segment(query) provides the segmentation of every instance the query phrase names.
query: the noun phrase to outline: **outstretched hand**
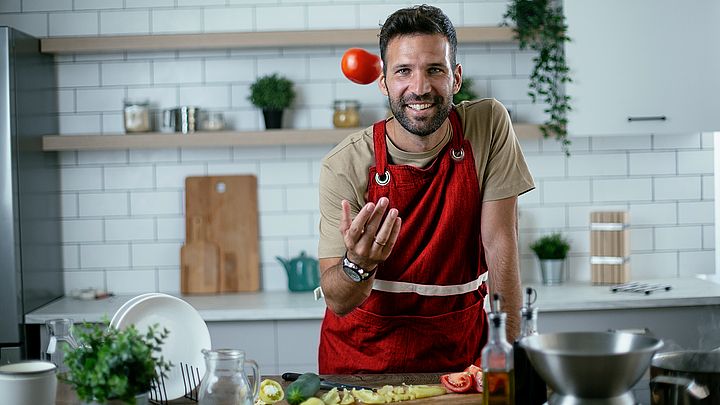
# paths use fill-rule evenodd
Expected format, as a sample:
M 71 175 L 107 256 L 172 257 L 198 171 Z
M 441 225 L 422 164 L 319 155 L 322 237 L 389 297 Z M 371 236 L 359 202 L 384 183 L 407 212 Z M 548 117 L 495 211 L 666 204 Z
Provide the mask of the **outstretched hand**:
M 343 236 L 347 252 L 347 258 L 369 272 L 389 256 L 397 240 L 401 226 L 401 220 L 398 216 L 398 210 L 392 207 L 383 222 L 383 217 L 389 205 L 389 200 L 385 197 L 381 197 L 376 204 L 370 202 L 365 205 L 354 219 L 351 218 L 349 201 L 342 200 L 342 218 L 340 224 L 340 231 Z

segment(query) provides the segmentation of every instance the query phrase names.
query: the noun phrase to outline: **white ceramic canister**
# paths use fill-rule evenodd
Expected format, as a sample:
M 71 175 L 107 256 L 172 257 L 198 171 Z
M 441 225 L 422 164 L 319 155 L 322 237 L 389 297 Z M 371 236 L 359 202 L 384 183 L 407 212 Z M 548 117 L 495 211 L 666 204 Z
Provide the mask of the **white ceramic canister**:
M 0 366 L 0 391 L 3 403 L 18 405 L 54 405 L 56 401 L 57 380 L 56 373 L 56 366 L 52 363 L 44 361 L 24 361 Z

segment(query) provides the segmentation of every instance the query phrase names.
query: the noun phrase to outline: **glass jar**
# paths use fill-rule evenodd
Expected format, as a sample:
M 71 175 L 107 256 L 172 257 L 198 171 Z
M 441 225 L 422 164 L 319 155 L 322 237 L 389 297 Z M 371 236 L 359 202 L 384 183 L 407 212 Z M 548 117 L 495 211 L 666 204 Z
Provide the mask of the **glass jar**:
M 345 128 L 356 127 L 360 125 L 359 102 L 355 100 L 336 100 L 334 103 L 333 123 L 336 128 Z
M 69 370 L 65 362 L 65 355 L 79 346 L 72 333 L 73 323 L 72 319 L 62 318 L 64 319 L 54 319 L 46 321 L 46 326 L 48 333 L 48 344 L 44 354 L 45 359 L 56 365 L 58 373 L 64 373 Z
M 252 360 L 246 360 L 244 351 L 232 349 L 225 349 L 211 350 L 203 349 L 202 352 L 205 358 L 206 370 L 198 391 L 198 400 L 200 405 L 251 405 L 257 400 L 259 384 L 259 371 L 257 363 Z M 252 388 L 244 369 L 247 364 L 252 371 Z
M 140 101 L 126 100 L 124 102 L 123 116 L 124 118 L 124 125 L 126 133 L 147 132 L 151 130 L 150 112 L 149 103 L 147 100 Z

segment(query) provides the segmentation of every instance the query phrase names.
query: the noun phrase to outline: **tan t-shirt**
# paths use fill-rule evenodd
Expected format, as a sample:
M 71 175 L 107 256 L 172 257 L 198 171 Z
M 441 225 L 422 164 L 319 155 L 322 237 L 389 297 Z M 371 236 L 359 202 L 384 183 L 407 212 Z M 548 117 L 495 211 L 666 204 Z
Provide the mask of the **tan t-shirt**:
M 455 106 L 463 126 L 464 137 L 470 141 L 473 151 L 482 201 L 498 200 L 522 194 L 534 188 L 534 183 L 525 161 L 506 109 L 501 103 L 494 99 L 483 99 L 469 102 L 463 102 Z M 349 200 L 352 219 L 366 203 L 366 196 L 369 168 L 375 165 L 372 126 L 361 131 L 351 134 L 329 152 L 322 161 L 319 184 L 320 234 L 318 258 L 342 257 L 346 250 L 339 228 L 342 213 L 341 200 Z M 411 153 L 400 150 L 386 137 L 389 155 L 393 164 L 406 164 L 423 167 L 432 162 L 451 138 L 449 130 L 442 142 L 429 152 Z

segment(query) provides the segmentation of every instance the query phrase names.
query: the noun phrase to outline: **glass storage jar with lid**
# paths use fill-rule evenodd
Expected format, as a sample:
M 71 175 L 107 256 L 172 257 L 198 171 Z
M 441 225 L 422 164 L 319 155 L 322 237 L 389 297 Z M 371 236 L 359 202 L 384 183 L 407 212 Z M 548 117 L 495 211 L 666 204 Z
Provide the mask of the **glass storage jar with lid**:
M 124 120 L 124 125 L 126 133 L 143 132 L 147 132 L 151 130 L 149 101 L 145 100 L 132 100 L 126 99 L 124 102 L 123 116 Z
M 334 103 L 334 108 L 333 123 L 336 128 L 347 128 L 360 126 L 360 118 L 359 109 L 360 105 L 357 100 L 336 100 Z

